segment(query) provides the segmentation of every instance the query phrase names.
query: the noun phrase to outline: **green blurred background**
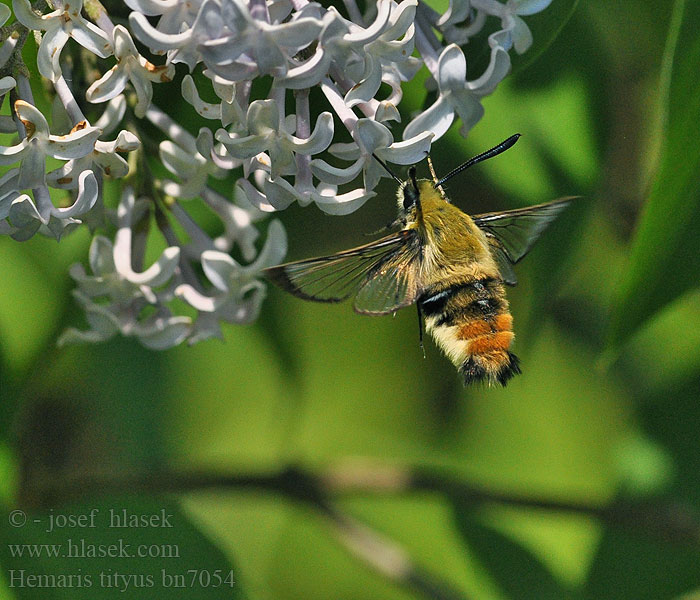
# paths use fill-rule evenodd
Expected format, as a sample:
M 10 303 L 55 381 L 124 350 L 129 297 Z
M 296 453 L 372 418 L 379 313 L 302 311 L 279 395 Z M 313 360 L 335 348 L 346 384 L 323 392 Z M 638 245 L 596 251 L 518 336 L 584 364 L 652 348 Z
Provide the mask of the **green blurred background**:
M 582 196 L 547 232 L 517 270 L 520 285 L 509 291 L 523 373 L 505 389 L 463 388 L 452 365 L 427 341 L 425 360 L 418 344 L 414 310 L 383 318 L 361 318 L 348 307 L 307 303 L 270 288 L 258 323 L 246 327 L 224 326 L 225 339 L 155 354 L 124 338 L 97 346 L 55 348 L 56 337 L 67 326 L 84 326 L 72 299 L 68 265 L 85 259 L 90 238 L 83 230 L 62 241 L 0 239 L 0 478 L 1 598 L 238 598 L 291 600 L 449 598 L 500 599 L 655 599 L 700 597 L 700 537 L 694 511 L 700 508 L 700 122 L 700 11 L 697 2 L 554 0 L 549 11 L 530 18 L 536 42 L 499 89 L 484 101 L 486 115 L 465 141 L 454 131 L 433 146 L 433 160 L 440 174 L 518 131 L 524 136 L 512 150 L 450 181 L 451 198 L 469 214 L 534 204 L 567 195 Z M 294 464 L 310 473 L 365 474 L 390 467 L 440 475 L 433 491 L 368 489 L 333 493 L 333 506 L 400 546 L 434 589 L 383 575 L 347 550 L 335 522 L 311 501 L 292 499 L 283 491 L 233 485 L 200 491 L 124 490 L 82 493 L 69 501 L 32 494 L 32 484 L 88 473 L 208 472 L 263 476 L 281 471 Z M 329 217 L 314 208 L 293 207 L 279 215 L 289 233 L 289 260 L 336 251 L 368 241 L 359 232 L 376 230 L 394 216 L 394 185 L 384 180 L 377 197 L 350 217 Z M 181 558 L 109 559 L 13 557 L 8 544 L 65 544 L 68 537 L 94 542 L 171 543 L 179 547 Z M 103 527 L 45 532 L 50 514 L 82 514 L 92 508 L 173 514 L 173 528 L 115 530 Z M 94 574 L 92 588 L 17 586 L 17 570 L 37 574 Z M 161 570 L 233 573 L 234 585 L 212 586 L 201 580 L 177 589 L 165 586 Z M 97 584 L 96 573 L 152 574 L 154 586 L 120 589 Z M 455 493 L 446 483 L 457 481 L 501 497 L 501 502 L 483 502 Z M 419 109 L 426 97 L 420 81 L 406 89 L 407 109 Z M 24 527 L 11 527 L 8 514 L 19 507 L 29 517 Z M 640 512 L 596 512 L 617 502 Z M 472 78 L 484 57 L 467 55 Z

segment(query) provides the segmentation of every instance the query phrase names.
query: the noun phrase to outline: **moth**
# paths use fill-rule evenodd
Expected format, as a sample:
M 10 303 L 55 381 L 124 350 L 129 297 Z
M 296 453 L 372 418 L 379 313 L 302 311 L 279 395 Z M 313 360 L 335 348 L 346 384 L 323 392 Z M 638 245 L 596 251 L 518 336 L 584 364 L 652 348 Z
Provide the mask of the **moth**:
M 517 284 L 513 268 L 528 252 L 542 232 L 570 202 L 572 198 L 562 198 L 548 203 L 507 211 L 470 216 L 451 203 L 441 186 L 455 175 L 512 147 L 520 136 L 515 134 L 497 146 L 471 159 L 438 180 L 429 160 L 433 180 L 417 179 L 415 165 L 409 169 L 409 178 L 402 182 L 379 158 L 375 157 L 398 183 L 398 217 L 389 227 L 397 231 L 373 242 L 334 254 L 284 264 L 266 269 L 265 275 L 281 288 L 302 299 L 323 302 L 339 302 L 354 296 L 354 311 L 364 315 L 386 315 L 413 304 L 417 306 L 421 344 L 423 326 L 460 372 L 466 385 L 479 382 L 505 385 L 515 375 L 521 373 L 519 359 L 511 351 L 514 333 L 505 286 Z

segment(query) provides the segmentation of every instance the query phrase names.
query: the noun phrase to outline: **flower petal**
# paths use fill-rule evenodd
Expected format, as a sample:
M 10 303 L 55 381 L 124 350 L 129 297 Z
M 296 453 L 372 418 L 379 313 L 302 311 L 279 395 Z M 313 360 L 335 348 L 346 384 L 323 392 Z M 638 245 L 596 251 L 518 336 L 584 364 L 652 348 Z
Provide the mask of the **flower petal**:
M 267 136 L 259 135 L 253 135 L 242 137 L 234 137 L 229 134 L 223 129 L 218 129 L 215 135 L 216 139 L 222 143 L 234 158 L 242 159 L 251 158 L 264 151 L 268 145 L 268 140 Z
M 46 138 L 50 134 L 48 122 L 42 113 L 33 105 L 23 100 L 16 100 L 14 104 L 15 111 L 27 130 L 28 134 L 27 138 Z
M 28 237 L 17 238 L 13 236 L 14 239 L 19 239 L 22 241 L 32 236 L 42 224 L 43 220 L 31 198 L 27 194 L 22 194 L 12 202 L 9 213 L 8 218 L 12 225 L 17 228 L 24 231 Z
M 466 84 L 467 66 L 464 54 L 460 47 L 455 44 L 449 44 L 440 55 L 438 62 L 438 84 L 441 92 L 443 93 L 451 89 L 462 89 Z
M 401 121 L 400 113 L 395 105 L 391 102 L 385 101 L 381 101 L 376 111 L 375 116 L 375 120 L 380 122 L 392 120 L 399 122 Z
M 382 78 L 382 69 L 380 64 L 368 53 L 365 57 L 365 69 L 363 75 L 363 79 L 349 90 L 344 99 L 347 106 L 352 107 L 358 104 L 369 101 L 374 98 L 381 84 Z
M 165 12 L 177 7 L 181 0 L 124 0 L 127 5 L 133 10 L 149 16 L 156 16 L 161 15 Z
M 60 55 L 62 50 L 70 36 L 60 27 L 52 27 L 46 31 L 42 39 L 37 55 L 37 66 L 41 75 L 54 82 L 61 76 L 60 61 Z
M 101 133 L 99 129 L 89 126 L 82 129 L 63 136 L 50 136 L 46 150 L 46 154 L 55 158 L 63 160 L 68 160 L 82 157 L 93 151 L 97 140 Z
M 279 264 L 284 258 L 287 252 L 287 235 L 283 225 L 278 219 L 273 219 L 270 223 L 267 233 L 267 238 L 263 247 L 256 259 L 254 263 L 244 268 L 246 272 L 251 272 L 256 273 L 265 268 Z
M 406 127 L 403 134 L 404 139 L 409 139 L 418 135 L 426 131 L 430 131 L 434 133 L 433 141 L 438 139 L 447 132 L 454 119 L 454 110 L 451 105 L 444 96 L 440 96 L 435 103 L 412 120 Z
M 404 35 L 415 22 L 416 11 L 418 4 L 418 0 L 403 0 L 395 9 L 391 16 L 392 26 L 382 34 L 382 39 L 388 39 L 395 40 Z
M 214 250 L 207 250 L 202 253 L 201 258 L 201 262 L 204 273 L 211 283 L 221 292 L 229 292 L 231 279 L 235 277 L 240 267 L 232 257 L 225 253 Z
M 15 16 L 23 25 L 32 30 L 42 30 L 46 28 L 46 21 L 36 14 L 33 9 L 29 0 L 12 0 L 12 3 Z
M 368 200 L 376 195 L 374 192 L 367 192 L 367 190 L 360 188 L 344 194 L 335 195 L 315 194 L 314 201 L 320 209 L 328 214 L 341 216 L 349 214 L 355 211 L 359 208 Z
M 478 97 L 469 90 L 460 90 L 462 91 L 452 93 L 450 98 L 452 102 L 452 106 L 459 116 L 463 124 L 460 130 L 461 135 L 466 136 L 468 132 L 482 117 L 484 113 L 484 109 L 480 102 Z
M 513 15 L 514 25 L 512 32 L 513 43 L 516 53 L 522 54 L 529 49 L 533 42 L 533 37 L 531 32 L 525 21 L 518 16 Z
M 121 95 L 110 100 L 105 108 L 103 113 L 93 125 L 97 128 L 102 130 L 102 136 L 108 135 L 110 133 L 117 127 L 123 118 L 125 113 L 127 104 L 125 96 Z
M 73 18 L 73 27 L 70 35 L 82 46 L 101 58 L 106 58 L 112 54 L 112 44 L 108 35 L 101 29 L 92 23 L 80 17 L 78 19 Z
M 246 120 L 248 128 L 251 133 L 256 133 L 263 134 L 272 131 L 277 132 L 280 127 L 280 114 L 277 104 L 274 100 L 268 99 L 266 100 L 256 100 L 252 102 L 247 111 Z
M 103 332 L 95 330 L 82 331 L 71 327 L 64 330 L 59 337 L 56 343 L 59 348 L 69 345 L 81 343 L 99 343 L 107 340 L 112 337 L 117 332 L 107 335 Z
M 143 14 L 136 12 L 132 12 L 129 16 L 129 21 L 131 26 L 131 30 L 136 37 L 154 51 L 162 51 L 180 48 L 188 44 L 192 38 L 193 30 L 189 28 L 178 34 L 167 34 L 156 29 L 151 25 Z
M 235 298 L 230 298 L 228 302 L 222 303 L 218 310 L 217 317 L 228 322 L 239 324 L 247 324 L 256 320 L 259 315 L 261 303 L 266 294 L 266 288 L 260 281 L 253 281 L 242 288 Z
M 101 103 L 112 99 L 122 93 L 128 81 L 128 75 L 125 69 L 119 67 L 121 65 L 116 65 L 109 70 L 99 79 L 91 84 L 86 93 L 86 99 L 92 103 Z
M 244 178 L 239 178 L 235 185 L 241 188 L 250 204 L 259 210 L 266 213 L 273 212 L 277 210 L 268 200 L 265 195 L 246 179 Z
M 375 20 L 369 27 L 365 28 L 356 25 L 352 28 L 351 33 L 345 35 L 344 39 L 348 42 L 354 45 L 362 46 L 369 43 L 382 34 L 385 29 L 390 17 L 393 2 L 390 0 L 378 0 L 377 5 L 377 14 Z
M 331 64 L 332 56 L 321 47 L 319 47 L 313 56 L 299 66 L 288 70 L 285 76 L 279 77 L 280 84 L 291 89 L 302 89 L 312 87 L 320 82 L 326 75 Z
M 295 200 L 300 202 L 300 204 L 308 204 L 308 198 L 306 198 L 287 181 L 280 177 L 273 179 L 266 179 L 264 183 L 265 195 L 270 205 L 277 211 L 284 210 L 290 206 Z
M 429 153 L 431 142 L 435 134 L 431 131 L 425 131 L 413 137 L 403 141 L 393 143 L 387 150 L 377 152 L 381 157 L 392 163 L 406 165 L 413 165 L 423 160 Z
M 547 8 L 551 4 L 552 0 L 509 0 L 507 4 L 508 8 L 518 15 L 531 15 L 539 12 Z
M 162 285 L 168 281 L 174 274 L 179 262 L 180 248 L 174 246 L 166 248 L 156 262 L 143 272 L 134 271 L 131 264 L 132 231 L 130 227 L 123 227 L 118 230 L 115 236 L 114 251 L 114 261 L 117 272 L 126 280 L 134 284 L 155 287 Z
M 181 92 L 184 99 L 193 106 L 196 112 L 201 116 L 208 119 L 217 120 L 221 120 L 222 112 L 221 103 L 214 104 L 203 101 L 199 95 L 197 88 L 191 75 L 187 74 L 183 79 L 181 86 Z
M 449 6 L 447 10 L 435 24 L 439 28 L 452 25 L 456 25 L 465 21 L 469 15 L 471 8 L 471 4 L 469 0 L 449 0 Z
M 15 87 L 16 83 L 15 79 L 9 75 L 4 77 L 0 78 L 0 97 L 4 96 L 8 92 Z M 5 5 L 0 5 L 1 6 Z
M 368 155 L 374 152 L 378 149 L 384 149 L 390 146 L 393 142 L 393 137 L 390 131 L 386 126 L 371 119 L 363 118 L 357 121 L 354 133 L 354 137 L 359 145 L 363 150 Z
M 0 26 L 4 25 L 6 21 L 7 21 L 11 14 L 10 8 L 3 4 L 0 4 Z
M 286 48 L 297 49 L 304 48 L 313 42 L 318 36 L 323 26 L 323 22 L 321 19 L 307 18 L 298 18 L 298 19 L 278 25 L 272 25 L 262 22 L 260 24 L 261 28 L 269 35 L 274 37 L 279 45 Z
M 131 72 L 130 81 L 134 88 L 137 96 L 137 103 L 134 109 L 134 113 L 138 118 L 143 118 L 152 101 L 153 91 L 153 87 L 151 82 L 144 74 L 144 73 L 137 70 L 132 70 Z
M 510 70 L 511 62 L 507 51 L 502 46 L 495 46 L 491 52 L 491 57 L 489 65 L 484 73 L 476 80 L 468 82 L 468 88 L 476 93 L 480 96 L 484 96 L 493 92 L 499 83 L 503 80 Z
M 74 217 L 79 217 L 92 208 L 97 200 L 98 194 L 98 185 L 95 177 L 92 171 L 85 171 L 80 174 L 78 184 L 78 194 L 76 200 L 72 206 L 65 208 L 54 208 L 51 213 L 57 217 L 63 219 Z
M 98 276 L 115 272 L 116 268 L 114 263 L 113 248 L 112 242 L 108 238 L 98 235 L 94 237 L 89 250 L 89 262 L 92 273 Z
M 329 153 L 336 157 L 344 160 L 353 161 L 362 156 L 360 148 L 354 141 L 350 143 L 338 143 L 332 144 L 329 148 Z
M 336 185 L 341 185 L 349 182 L 356 178 L 361 171 L 365 161 L 362 157 L 353 164 L 345 168 L 334 167 L 322 159 L 313 159 L 310 163 L 311 170 L 314 176 L 325 183 Z
M 15 163 L 21 159 L 27 151 L 29 145 L 25 142 L 23 142 L 14 146 L 6 147 L 0 146 L 0 165 L 5 166 Z
M 159 317 L 151 320 L 147 323 L 137 323 L 133 328 L 133 333 L 145 347 L 154 350 L 164 350 L 176 346 L 186 339 L 191 330 L 192 322 L 189 317 L 177 317 L 174 316 L 166 318 Z
M 217 307 L 217 303 L 215 298 L 203 294 L 190 285 L 188 284 L 182 284 L 177 286 L 174 292 L 175 296 L 179 298 L 194 308 L 200 311 L 210 313 L 215 311 Z
M 332 141 L 334 132 L 333 115 L 329 112 L 324 112 L 318 116 L 313 132 L 307 139 L 303 139 L 292 136 L 288 137 L 294 147 L 290 148 L 295 152 L 300 154 L 309 155 L 317 154 L 326 150 Z
M 24 154 L 20 165 L 18 185 L 19 189 L 32 189 L 44 184 L 45 178 L 45 156 L 36 143 L 31 143 L 27 146 L 27 150 Z

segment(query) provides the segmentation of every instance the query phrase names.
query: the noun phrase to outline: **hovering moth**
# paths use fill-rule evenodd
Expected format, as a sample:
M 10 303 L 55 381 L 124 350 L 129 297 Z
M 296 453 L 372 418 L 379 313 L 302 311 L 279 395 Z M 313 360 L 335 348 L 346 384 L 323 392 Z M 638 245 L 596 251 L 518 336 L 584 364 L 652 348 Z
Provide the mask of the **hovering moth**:
M 386 315 L 413 304 L 417 305 L 421 339 L 423 326 L 460 372 L 466 385 L 477 382 L 505 385 L 515 375 L 521 373 L 518 357 L 510 351 L 514 335 L 505 286 L 517 284 L 513 268 L 527 253 L 542 232 L 569 203 L 572 198 L 563 198 L 547 203 L 513 210 L 469 216 L 452 203 L 441 186 L 456 174 L 477 163 L 500 154 L 515 144 L 518 133 L 493 148 L 473 158 L 438 180 L 429 161 L 433 180 L 417 179 L 415 166 L 411 167 L 406 182 L 397 178 L 379 158 L 375 157 L 398 183 L 398 217 L 389 227 L 398 231 L 370 243 L 331 255 L 292 262 L 266 269 L 265 275 L 283 289 L 302 299 L 323 302 L 339 302 L 354 296 L 354 311 L 364 315 Z

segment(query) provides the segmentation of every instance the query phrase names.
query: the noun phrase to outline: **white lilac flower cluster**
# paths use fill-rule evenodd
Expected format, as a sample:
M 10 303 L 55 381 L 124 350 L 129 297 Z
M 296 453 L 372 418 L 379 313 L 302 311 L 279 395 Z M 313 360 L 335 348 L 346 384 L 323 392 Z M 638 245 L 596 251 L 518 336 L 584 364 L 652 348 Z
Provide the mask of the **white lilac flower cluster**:
M 255 319 L 265 292 L 259 271 L 282 260 L 286 251 L 285 231 L 277 219 L 270 222 L 263 248 L 256 250 L 257 221 L 296 202 L 336 215 L 349 214 L 369 199 L 384 171 L 373 155 L 389 163 L 407 165 L 419 162 L 458 115 L 464 136 L 484 114 L 481 102 L 510 71 L 509 51 L 525 52 L 533 38 L 522 17 L 543 10 L 552 0 L 453 0 L 442 16 L 420 0 L 367 0 L 362 9 L 355 0 L 344 0 L 343 10 L 304 0 L 127 0 L 123 3 L 93 0 L 12 0 L 13 13 L 0 3 L 0 99 L 10 99 L 0 120 L 0 133 L 9 144 L 0 147 L 0 233 L 25 241 L 38 232 L 58 238 L 83 225 L 94 234 L 89 254 L 89 273 L 79 264 L 72 268 L 77 300 L 83 305 L 91 329 L 66 331 L 61 341 L 102 341 L 118 333 L 135 336 L 149 348 L 164 348 L 221 335 L 220 322 L 246 323 Z M 404 125 L 399 109 L 403 85 L 427 67 L 427 86 L 433 90 L 435 101 Z M 170 90 L 170 100 L 153 101 L 153 84 L 176 85 L 194 119 L 211 125 L 191 134 L 171 113 L 183 114 Z M 494 31 L 481 37 L 490 52 L 489 67 L 471 79 L 462 47 L 489 27 Z M 32 35 L 38 48 L 35 64 L 44 82 L 31 81 L 21 52 Z M 221 222 L 216 236 L 194 218 L 193 201 Z M 163 249 L 150 266 L 144 266 L 146 250 L 154 235 Z M 107 201 L 116 187 L 118 207 Z M 51 104 L 50 119 L 38 109 Z M 32 92 L 45 96 L 36 103 Z

